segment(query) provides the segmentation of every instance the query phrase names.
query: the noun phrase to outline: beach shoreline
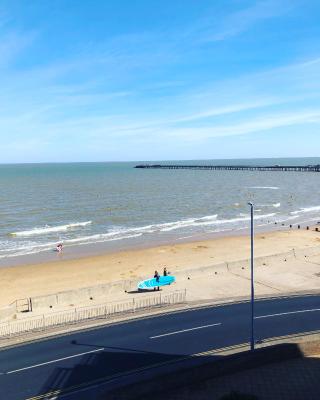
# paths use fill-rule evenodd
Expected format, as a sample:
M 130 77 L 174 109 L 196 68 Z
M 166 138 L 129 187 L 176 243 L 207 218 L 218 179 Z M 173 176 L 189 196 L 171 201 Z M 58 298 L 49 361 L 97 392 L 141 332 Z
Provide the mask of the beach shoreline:
M 173 274 L 184 270 L 201 268 L 226 262 L 230 262 L 248 259 L 250 255 L 250 241 L 246 231 L 240 235 L 219 237 L 211 239 L 161 245 L 153 247 L 131 249 L 69 259 L 63 255 L 58 259 L 45 262 L 24 265 L 26 264 L 0 268 L 0 278 L 2 282 L 2 289 L 0 295 L 0 306 L 5 306 L 20 298 L 46 295 L 68 290 L 73 290 L 121 280 L 137 280 L 141 277 L 147 278 L 152 276 L 155 270 L 161 272 L 165 266 Z M 315 231 L 315 227 L 309 229 L 291 230 L 284 229 L 265 232 L 256 232 L 255 243 L 255 256 L 259 257 L 285 253 L 294 249 L 302 249 L 320 246 L 320 233 Z
M 72 260 L 83 259 L 89 257 L 102 256 L 127 251 L 152 249 L 161 246 L 168 246 L 176 244 L 186 244 L 195 242 L 208 241 L 225 238 L 229 238 L 241 236 L 247 236 L 250 234 L 249 221 L 247 226 L 234 230 L 230 230 L 208 233 L 194 233 L 191 235 L 181 237 L 178 235 L 170 237 L 158 237 L 152 240 L 132 239 L 129 241 L 103 241 L 95 243 L 65 245 L 62 252 L 58 253 L 54 245 L 51 250 L 40 251 L 35 253 L 20 255 L 16 255 L 0 258 L 0 269 L 9 267 L 24 266 L 54 262 L 59 262 L 62 260 Z M 280 223 L 275 224 L 270 224 L 266 226 L 255 226 L 255 234 L 264 233 L 279 232 L 291 229 L 288 224 Z M 311 228 L 316 221 L 312 220 L 310 221 L 303 221 L 301 224 L 301 230 L 306 229 L 307 226 Z M 292 230 L 297 230 L 298 221 L 293 225 Z

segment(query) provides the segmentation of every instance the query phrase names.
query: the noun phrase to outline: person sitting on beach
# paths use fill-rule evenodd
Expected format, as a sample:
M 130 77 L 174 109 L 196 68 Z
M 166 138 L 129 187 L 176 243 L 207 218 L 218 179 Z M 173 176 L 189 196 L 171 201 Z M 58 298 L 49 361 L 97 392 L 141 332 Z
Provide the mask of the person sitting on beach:
M 57 252 L 61 253 L 62 251 L 63 245 L 64 244 L 61 243 L 57 244 L 56 249 Z

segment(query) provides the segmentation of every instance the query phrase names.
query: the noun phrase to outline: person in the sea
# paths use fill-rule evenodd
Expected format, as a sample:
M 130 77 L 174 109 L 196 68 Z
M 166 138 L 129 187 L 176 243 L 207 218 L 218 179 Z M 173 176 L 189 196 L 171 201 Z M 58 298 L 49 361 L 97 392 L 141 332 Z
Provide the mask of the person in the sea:
M 57 252 L 61 253 L 62 252 L 63 244 L 62 243 L 58 243 L 56 247 Z
M 159 282 L 160 278 L 160 276 L 157 270 L 156 270 L 154 274 L 154 279 L 155 277 L 157 284 Z M 157 290 L 160 290 L 159 286 L 158 285 Z M 156 287 L 153 289 L 156 290 Z

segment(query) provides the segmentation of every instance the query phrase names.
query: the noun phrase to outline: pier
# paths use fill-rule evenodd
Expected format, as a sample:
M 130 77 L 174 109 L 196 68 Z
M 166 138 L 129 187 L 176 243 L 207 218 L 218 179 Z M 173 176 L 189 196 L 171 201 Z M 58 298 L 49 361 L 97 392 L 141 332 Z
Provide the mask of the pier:
M 213 170 L 244 171 L 278 171 L 285 172 L 289 171 L 294 172 L 320 172 L 320 165 L 294 166 L 276 165 L 266 166 L 244 165 L 193 165 L 171 164 L 141 164 L 136 166 L 133 168 L 150 169 L 180 169 L 203 170 Z

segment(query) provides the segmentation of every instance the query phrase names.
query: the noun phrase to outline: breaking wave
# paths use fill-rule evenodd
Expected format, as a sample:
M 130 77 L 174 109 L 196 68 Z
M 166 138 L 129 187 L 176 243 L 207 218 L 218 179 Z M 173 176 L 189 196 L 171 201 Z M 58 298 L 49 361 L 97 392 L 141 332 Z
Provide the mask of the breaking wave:
M 180 231 L 179 236 L 184 237 L 193 233 L 198 232 L 212 233 L 246 229 L 250 220 L 250 214 L 244 213 L 239 213 L 236 217 L 230 218 L 218 218 L 218 214 L 211 215 L 200 217 L 188 218 L 170 222 L 131 227 L 112 226 L 104 232 L 90 232 L 90 229 L 86 230 L 86 236 L 83 232 L 75 230 L 75 235 L 68 234 L 69 229 L 84 227 L 91 224 L 91 221 L 82 222 L 52 227 L 36 228 L 28 231 L 24 231 L 13 233 L 17 237 L 15 241 L 0 241 L 0 258 L 24 255 L 54 250 L 57 242 L 51 237 L 46 238 L 44 235 L 53 232 L 66 232 L 65 236 L 62 234 L 60 239 L 66 247 L 125 240 L 131 240 L 149 235 L 160 235 L 171 234 L 174 230 Z M 256 214 L 254 218 L 258 226 L 265 226 L 269 224 L 278 223 L 296 219 L 300 216 L 295 211 L 291 215 L 283 216 L 276 212 L 261 214 Z M 298 213 L 320 210 L 320 206 L 299 210 Z M 281 203 L 277 203 L 269 206 L 279 207 Z M 42 234 L 41 241 L 35 236 Z
M 47 226 L 39 228 L 35 228 L 30 230 L 17 232 L 10 233 L 11 236 L 28 236 L 41 235 L 49 233 L 60 232 L 64 232 L 70 229 L 76 228 L 79 227 L 83 227 L 91 224 L 93 222 L 91 221 L 87 221 L 85 222 L 81 222 L 68 224 L 64 225 L 56 226 L 50 227 L 52 226 Z
M 280 208 L 281 204 L 280 201 L 279 203 L 269 204 L 257 204 L 258 207 L 269 207 Z
M 297 215 L 311 212 L 315 212 L 320 211 L 320 206 L 313 206 L 315 207 L 301 208 L 300 210 L 294 211 L 289 214 L 293 215 Z
M 279 187 L 267 186 L 256 186 L 252 187 L 248 187 L 248 189 L 262 189 L 269 190 L 267 189 L 272 190 L 279 190 Z

